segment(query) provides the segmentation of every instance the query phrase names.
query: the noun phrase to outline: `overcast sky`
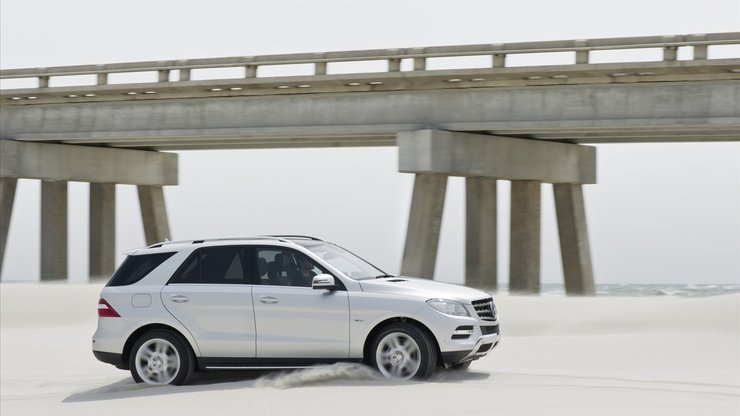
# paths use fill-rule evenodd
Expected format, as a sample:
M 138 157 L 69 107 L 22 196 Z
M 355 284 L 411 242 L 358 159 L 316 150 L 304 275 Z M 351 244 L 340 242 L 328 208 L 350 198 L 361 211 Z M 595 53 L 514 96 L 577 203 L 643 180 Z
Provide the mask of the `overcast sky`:
M 530 0 L 526 1 L 284 1 L 255 2 L 212 0 L 205 2 L 137 0 L 106 2 L 90 0 L 0 0 L 0 67 L 9 68 L 361 49 L 740 31 L 740 0 L 707 0 L 687 6 L 673 0 L 624 0 L 619 2 Z M 400 267 L 413 175 L 398 173 L 396 148 L 212 151 L 180 153 L 180 186 L 165 189 L 173 238 L 180 239 L 278 233 L 312 234 L 344 245 L 394 274 Z M 738 143 L 598 145 L 598 184 L 585 187 L 587 208 L 596 283 L 740 283 L 740 147 Z M 39 271 L 39 182 L 23 179 L 18 186 L 2 280 L 38 280 Z M 462 283 L 464 260 L 464 184 L 461 178 L 450 179 L 437 266 L 437 279 Z M 87 279 L 87 184 L 70 183 L 70 279 L 76 282 Z M 117 251 L 122 251 L 145 244 L 134 187 L 118 186 Z M 551 187 L 543 186 L 542 281 L 561 282 L 562 277 Z M 499 181 L 499 281 L 508 281 L 508 182 Z M 724 48 L 715 55 L 740 57 L 740 49 Z

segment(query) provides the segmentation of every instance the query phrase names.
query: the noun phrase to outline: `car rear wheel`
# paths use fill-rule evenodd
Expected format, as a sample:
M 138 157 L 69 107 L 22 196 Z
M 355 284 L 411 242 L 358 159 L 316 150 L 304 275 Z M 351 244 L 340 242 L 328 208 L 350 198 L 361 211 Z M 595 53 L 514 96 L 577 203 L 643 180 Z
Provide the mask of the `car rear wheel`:
M 168 384 L 179 385 L 185 383 L 192 374 L 194 363 L 189 349 L 179 337 L 171 332 L 164 330 L 153 330 L 144 334 L 135 342 L 129 360 L 131 374 L 135 381 L 155 385 L 163 385 Z
M 433 342 L 428 335 L 416 327 L 405 323 L 397 323 L 389 326 L 380 332 L 375 339 L 371 353 L 371 361 L 374 367 L 385 377 L 399 379 L 426 379 L 432 374 L 436 366 L 437 353 Z

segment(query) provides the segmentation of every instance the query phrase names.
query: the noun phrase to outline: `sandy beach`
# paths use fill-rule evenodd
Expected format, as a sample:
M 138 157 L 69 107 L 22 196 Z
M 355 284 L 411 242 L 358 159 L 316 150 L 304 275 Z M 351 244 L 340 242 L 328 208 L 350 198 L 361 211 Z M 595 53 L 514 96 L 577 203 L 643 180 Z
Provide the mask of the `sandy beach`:
M 153 387 L 135 384 L 128 373 L 99 362 L 91 355 L 90 340 L 96 325 L 96 305 L 101 284 L 47 284 L 3 283 L 0 287 L 0 412 L 3 416 L 26 415 L 239 414 L 250 415 L 437 415 L 492 414 L 515 415 L 549 414 L 578 415 L 736 415 L 740 414 L 740 294 L 697 298 L 664 297 L 624 297 L 568 298 L 551 294 L 535 297 L 495 296 L 501 315 L 503 342 L 491 355 L 474 363 L 468 372 L 438 371 L 429 382 L 392 382 L 379 378 L 362 366 L 342 364 L 285 373 L 200 374 L 191 385 L 176 387 Z

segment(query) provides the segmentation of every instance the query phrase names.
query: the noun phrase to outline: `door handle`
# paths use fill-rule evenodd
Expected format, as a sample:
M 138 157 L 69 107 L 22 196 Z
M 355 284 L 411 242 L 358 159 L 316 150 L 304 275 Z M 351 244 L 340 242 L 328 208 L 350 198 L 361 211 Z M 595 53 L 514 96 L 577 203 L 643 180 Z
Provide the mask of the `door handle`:
M 259 297 L 259 301 L 262 303 L 269 304 L 274 304 L 278 303 L 278 299 L 274 297 L 270 296 L 264 296 L 264 295 Z
M 183 303 L 188 302 L 189 298 L 183 295 L 171 295 L 170 298 L 171 301 L 177 303 Z

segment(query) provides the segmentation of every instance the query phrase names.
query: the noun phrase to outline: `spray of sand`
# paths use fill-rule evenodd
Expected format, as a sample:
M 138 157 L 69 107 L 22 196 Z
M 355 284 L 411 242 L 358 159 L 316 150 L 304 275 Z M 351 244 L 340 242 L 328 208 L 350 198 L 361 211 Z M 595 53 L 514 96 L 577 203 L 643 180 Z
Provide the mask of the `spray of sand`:
M 351 363 L 335 363 L 337 364 L 315 366 L 310 368 L 270 374 L 263 376 L 256 380 L 255 387 L 270 387 L 283 389 L 299 387 L 309 384 L 329 382 L 332 381 L 380 381 L 385 379 L 371 368 L 364 365 Z

